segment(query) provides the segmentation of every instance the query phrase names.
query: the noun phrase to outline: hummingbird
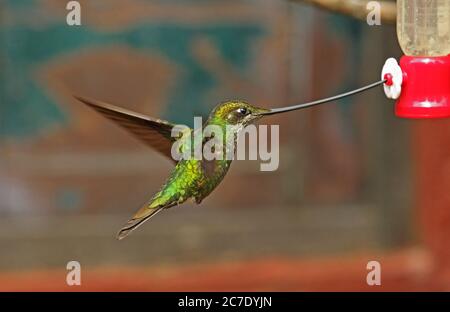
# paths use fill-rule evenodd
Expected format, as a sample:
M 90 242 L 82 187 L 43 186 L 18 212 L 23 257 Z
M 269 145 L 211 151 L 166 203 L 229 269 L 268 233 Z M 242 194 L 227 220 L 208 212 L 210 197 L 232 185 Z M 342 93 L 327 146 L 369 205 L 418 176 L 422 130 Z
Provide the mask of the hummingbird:
M 121 240 L 127 236 L 134 230 L 161 211 L 181 204 L 189 200 L 199 204 L 219 185 L 227 173 L 232 161 L 229 157 L 217 157 L 211 160 L 203 158 L 182 158 L 176 161 L 172 155 L 172 147 L 178 141 L 178 146 L 181 152 L 192 148 L 192 142 L 205 146 L 214 136 L 203 137 L 202 129 L 208 126 L 213 126 L 217 127 L 227 134 L 226 142 L 217 152 L 223 155 L 229 152 L 230 147 L 235 152 L 238 134 L 241 130 L 265 116 L 282 113 L 305 108 L 339 99 L 372 88 L 385 82 L 383 80 L 355 90 L 331 97 L 306 103 L 286 107 L 267 109 L 254 106 L 242 100 L 227 101 L 219 104 L 212 110 L 202 128 L 195 130 L 187 127 L 181 137 L 173 137 L 173 130 L 176 125 L 164 120 L 154 118 L 104 102 L 79 96 L 74 97 L 132 134 L 145 144 L 172 160 L 175 166 L 164 184 L 125 224 L 118 232 L 117 239 Z
M 172 157 L 172 146 L 178 140 L 184 140 L 177 143 L 181 151 L 192 148 L 192 142 L 199 142 L 203 145 L 207 143 L 210 138 L 204 138 L 201 132 L 190 128 L 186 130 L 181 138 L 172 136 L 172 129 L 176 126 L 168 121 L 154 118 L 107 103 L 78 96 L 74 97 L 125 129 L 144 143 L 170 159 L 176 164 L 164 185 L 128 220 L 118 233 L 116 237 L 120 240 L 126 237 L 134 230 L 161 211 L 183 203 L 189 199 L 199 205 L 222 181 L 229 169 L 232 160 L 225 157 L 218 157 L 212 160 L 191 158 L 176 160 Z M 227 136 L 230 143 L 235 147 L 238 133 L 248 125 L 256 121 L 265 115 L 274 113 L 270 110 L 254 106 L 244 101 L 237 100 L 220 103 L 213 109 L 203 126 L 215 126 L 221 128 L 225 134 L 227 129 L 231 129 L 231 135 Z M 231 145 L 225 143 L 219 152 L 225 154 Z M 190 137 L 194 140 L 182 139 Z

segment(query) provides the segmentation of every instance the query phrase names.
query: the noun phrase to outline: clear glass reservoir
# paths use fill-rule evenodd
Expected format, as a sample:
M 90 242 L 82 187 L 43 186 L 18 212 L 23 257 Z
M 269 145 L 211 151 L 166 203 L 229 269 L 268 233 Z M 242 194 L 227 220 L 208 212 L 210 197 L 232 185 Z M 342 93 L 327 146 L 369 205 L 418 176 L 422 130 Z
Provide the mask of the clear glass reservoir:
M 397 0 L 397 34 L 400 45 L 405 55 L 414 56 L 445 56 L 450 54 L 450 0 Z

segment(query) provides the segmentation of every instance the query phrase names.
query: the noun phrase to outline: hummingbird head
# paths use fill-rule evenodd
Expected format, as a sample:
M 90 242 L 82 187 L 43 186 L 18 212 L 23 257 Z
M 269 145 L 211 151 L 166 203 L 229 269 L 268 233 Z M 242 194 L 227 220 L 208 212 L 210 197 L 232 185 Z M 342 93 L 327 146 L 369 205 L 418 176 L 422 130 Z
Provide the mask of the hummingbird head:
M 209 121 L 213 123 L 231 125 L 240 125 L 245 126 L 261 118 L 265 114 L 269 113 L 270 110 L 253 106 L 243 101 L 235 100 L 237 101 L 230 101 L 224 102 L 216 106 L 211 113 L 209 117 Z

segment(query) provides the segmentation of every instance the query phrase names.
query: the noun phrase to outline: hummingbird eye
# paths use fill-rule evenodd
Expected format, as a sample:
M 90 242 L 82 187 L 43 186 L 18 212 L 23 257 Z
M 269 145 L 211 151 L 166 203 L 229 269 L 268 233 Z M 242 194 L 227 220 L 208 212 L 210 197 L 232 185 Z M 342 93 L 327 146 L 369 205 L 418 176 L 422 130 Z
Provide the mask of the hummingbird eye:
M 243 115 L 247 115 L 249 112 L 247 108 L 243 107 L 242 107 L 237 110 L 239 114 Z

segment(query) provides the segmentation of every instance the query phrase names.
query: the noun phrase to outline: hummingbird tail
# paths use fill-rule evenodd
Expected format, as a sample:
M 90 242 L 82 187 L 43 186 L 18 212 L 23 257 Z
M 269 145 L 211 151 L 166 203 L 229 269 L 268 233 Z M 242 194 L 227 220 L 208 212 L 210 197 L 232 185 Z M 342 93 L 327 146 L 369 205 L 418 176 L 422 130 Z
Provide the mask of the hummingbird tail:
M 121 240 L 130 234 L 130 233 L 159 212 L 166 207 L 162 207 L 152 208 L 144 207 L 145 211 L 143 215 L 140 213 L 142 209 L 132 218 L 122 227 L 116 236 L 118 240 Z
M 175 206 L 178 202 L 174 200 L 167 201 L 161 200 L 160 194 L 156 194 L 149 202 L 139 209 L 127 223 L 121 228 L 116 237 L 119 241 L 124 238 L 130 234 L 130 233 L 159 212 L 163 209 L 169 208 Z

